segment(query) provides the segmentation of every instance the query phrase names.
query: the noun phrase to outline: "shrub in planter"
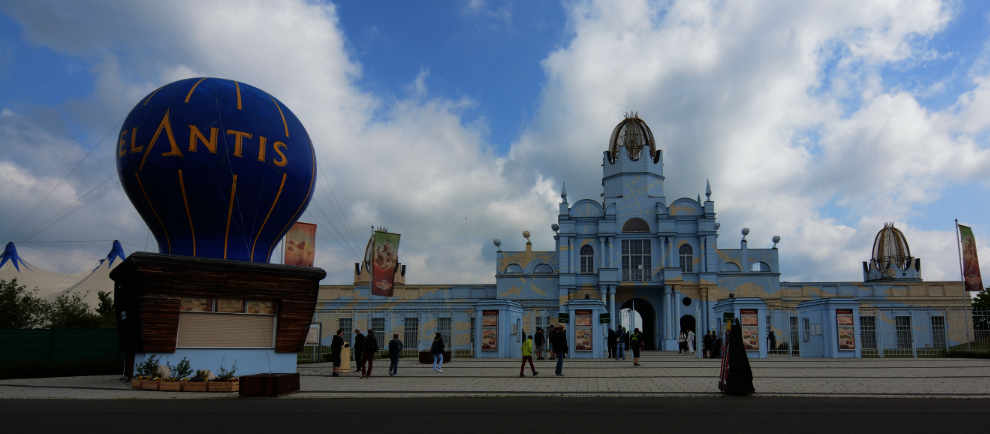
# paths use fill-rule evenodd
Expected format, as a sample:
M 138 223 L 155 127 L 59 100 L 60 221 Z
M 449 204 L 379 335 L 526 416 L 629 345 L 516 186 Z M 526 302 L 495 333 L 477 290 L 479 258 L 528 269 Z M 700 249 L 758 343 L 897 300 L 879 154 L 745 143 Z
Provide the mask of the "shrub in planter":
M 229 371 L 221 365 L 221 367 L 215 381 L 208 381 L 208 391 L 213 392 L 237 392 L 239 389 L 239 383 L 237 377 L 235 376 L 236 370 L 236 362 Z
M 190 381 L 183 383 L 183 391 L 194 392 L 208 392 L 208 381 L 212 378 L 214 378 L 212 373 L 208 370 L 197 370 L 195 376 Z

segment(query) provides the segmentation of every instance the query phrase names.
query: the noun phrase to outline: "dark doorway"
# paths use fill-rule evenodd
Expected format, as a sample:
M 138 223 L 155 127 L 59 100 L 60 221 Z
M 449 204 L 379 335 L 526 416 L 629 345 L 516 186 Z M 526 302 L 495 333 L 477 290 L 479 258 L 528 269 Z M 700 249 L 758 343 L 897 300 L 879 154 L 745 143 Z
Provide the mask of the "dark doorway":
M 633 309 L 641 315 L 643 328 L 641 331 L 643 334 L 646 342 L 645 344 L 646 350 L 653 351 L 657 349 L 656 344 L 656 329 L 657 317 L 655 311 L 650 303 L 644 299 L 636 298 L 626 301 L 621 307 L 621 309 Z
M 695 318 L 691 315 L 683 315 L 680 320 L 680 328 L 679 332 L 687 333 L 689 331 L 693 331 L 697 334 L 696 326 L 696 322 Z

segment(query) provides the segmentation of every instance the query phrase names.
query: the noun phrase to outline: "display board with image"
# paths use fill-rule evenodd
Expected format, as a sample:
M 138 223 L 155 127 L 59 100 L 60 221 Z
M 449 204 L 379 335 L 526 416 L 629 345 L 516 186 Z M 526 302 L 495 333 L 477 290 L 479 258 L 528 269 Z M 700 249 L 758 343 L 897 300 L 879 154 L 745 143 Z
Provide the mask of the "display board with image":
M 498 348 L 498 310 L 487 310 L 483 312 L 482 318 L 481 341 L 482 352 L 496 352 Z
M 575 351 L 592 351 L 593 347 L 592 314 L 592 310 L 575 310 Z
M 855 331 L 853 313 L 852 309 L 838 309 L 836 312 L 837 338 L 838 344 L 838 349 L 841 351 L 854 351 L 856 347 L 855 340 Z
M 754 309 L 742 309 L 740 312 L 740 321 L 742 338 L 745 350 L 750 351 L 759 351 L 760 347 L 758 316 L 758 310 Z

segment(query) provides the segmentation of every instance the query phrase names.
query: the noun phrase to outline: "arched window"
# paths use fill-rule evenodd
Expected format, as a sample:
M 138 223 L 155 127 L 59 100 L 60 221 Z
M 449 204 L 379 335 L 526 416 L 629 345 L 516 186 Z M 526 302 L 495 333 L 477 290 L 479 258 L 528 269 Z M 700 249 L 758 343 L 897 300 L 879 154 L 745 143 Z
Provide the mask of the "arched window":
M 759 262 L 754 262 L 751 267 L 751 271 L 756 272 L 769 272 L 771 271 L 770 266 L 766 263 L 761 261 Z
M 726 272 L 740 272 L 741 270 L 739 265 L 731 262 L 726 262 L 722 264 L 721 271 Z
M 680 264 L 681 271 L 691 273 L 693 269 L 693 251 L 690 245 L 684 244 L 679 248 Z
M 580 273 L 594 273 L 594 253 L 593 249 L 591 245 L 583 245 L 580 251 Z
M 552 268 L 550 265 L 546 264 L 538 264 L 534 269 L 534 274 L 552 274 L 553 272 Z
M 505 274 L 521 274 L 523 273 L 523 269 L 517 264 L 511 264 L 507 266 L 505 270 Z
M 625 222 L 622 228 L 622 232 L 627 233 L 649 233 L 649 226 L 646 221 L 639 218 L 631 218 Z

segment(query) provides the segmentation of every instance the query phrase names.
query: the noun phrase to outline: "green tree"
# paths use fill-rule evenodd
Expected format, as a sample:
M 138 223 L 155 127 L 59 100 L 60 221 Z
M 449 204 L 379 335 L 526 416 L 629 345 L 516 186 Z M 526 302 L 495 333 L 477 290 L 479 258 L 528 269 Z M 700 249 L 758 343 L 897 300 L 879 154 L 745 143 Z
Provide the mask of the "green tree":
M 981 310 L 985 311 L 990 310 L 990 288 L 986 288 L 984 291 L 980 291 L 977 295 L 973 300 L 972 305 L 974 311 Z
M 53 328 L 100 328 L 102 319 L 100 315 L 92 311 L 79 294 L 75 293 L 63 293 L 49 304 L 48 312 L 48 327 Z
M 15 329 L 34 328 L 39 328 L 44 326 L 47 320 L 48 303 L 36 295 L 37 289 L 29 291 L 24 285 L 18 285 L 16 278 L 9 281 L 0 280 L 0 329 L 7 328 Z
M 97 313 L 101 319 L 101 327 L 112 328 L 116 327 L 116 322 L 115 307 L 112 295 L 112 292 L 106 291 L 98 291 L 99 305 L 97 309 Z

